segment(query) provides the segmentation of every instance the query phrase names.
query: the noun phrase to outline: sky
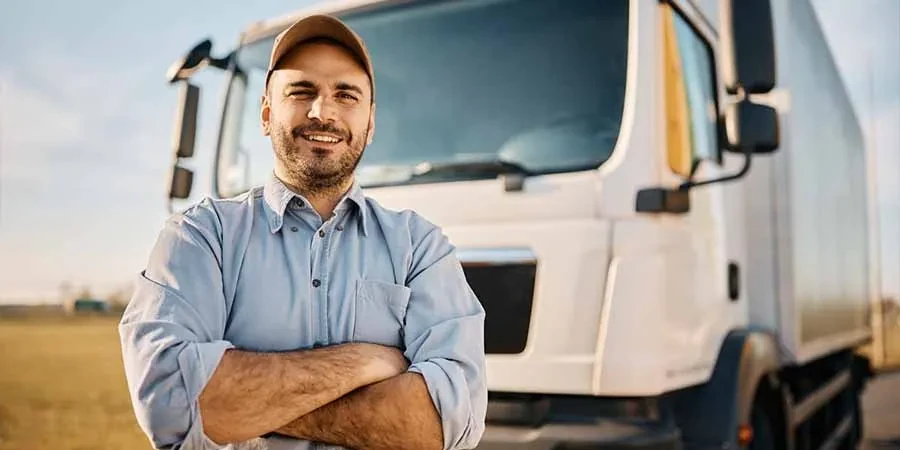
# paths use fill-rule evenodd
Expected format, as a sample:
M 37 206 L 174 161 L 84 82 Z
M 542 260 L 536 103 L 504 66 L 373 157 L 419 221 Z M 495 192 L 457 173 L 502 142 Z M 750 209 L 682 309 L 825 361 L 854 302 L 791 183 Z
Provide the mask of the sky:
M 165 73 L 170 63 L 201 39 L 212 38 L 215 53 L 224 54 L 236 41 L 240 30 L 253 21 L 281 15 L 315 1 L 281 0 L 224 3 L 213 0 L 133 2 L 106 0 L 33 0 L 4 3 L 0 12 L 0 302 L 56 300 L 63 281 L 101 294 L 127 285 L 142 267 L 167 214 L 166 194 L 171 160 L 171 135 L 177 91 L 166 82 Z M 892 214 L 883 219 L 895 233 L 888 233 L 886 259 L 896 262 L 896 279 L 900 284 L 900 201 L 897 197 L 900 139 L 900 0 L 812 0 L 865 130 L 874 130 L 880 174 L 893 176 L 882 190 L 882 202 Z M 212 72 L 200 75 L 196 81 L 203 87 L 196 158 L 195 192 L 203 192 L 208 185 L 222 77 Z M 869 90 L 873 85 L 876 93 L 874 102 Z

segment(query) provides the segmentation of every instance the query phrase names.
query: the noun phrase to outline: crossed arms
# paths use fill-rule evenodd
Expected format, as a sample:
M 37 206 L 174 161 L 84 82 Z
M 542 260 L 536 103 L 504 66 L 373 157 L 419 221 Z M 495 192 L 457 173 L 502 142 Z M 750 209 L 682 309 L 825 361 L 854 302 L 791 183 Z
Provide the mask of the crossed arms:
M 441 422 L 430 397 L 423 378 L 417 373 L 407 373 L 406 359 L 397 349 L 371 344 L 346 344 L 313 350 L 281 353 L 256 353 L 231 350 L 226 352 L 214 374 L 199 398 L 204 430 L 211 440 L 218 443 L 240 442 L 274 431 L 280 434 L 355 448 L 378 449 L 400 448 L 443 449 Z
M 452 449 L 474 448 L 482 435 L 487 396 L 484 380 L 482 331 L 484 313 L 469 289 L 447 241 L 435 240 L 413 252 L 413 269 L 407 282 L 412 292 L 406 317 L 404 350 L 372 344 L 351 343 L 310 350 L 272 353 L 242 351 L 223 338 L 227 315 L 222 272 L 222 252 L 214 226 L 196 216 L 185 216 L 168 221 L 152 252 L 148 267 L 137 280 L 135 293 L 119 326 L 126 376 L 138 422 L 155 447 L 177 449 L 214 448 L 272 433 L 359 449 L 445 448 Z M 426 287 L 442 285 L 441 295 L 434 295 Z

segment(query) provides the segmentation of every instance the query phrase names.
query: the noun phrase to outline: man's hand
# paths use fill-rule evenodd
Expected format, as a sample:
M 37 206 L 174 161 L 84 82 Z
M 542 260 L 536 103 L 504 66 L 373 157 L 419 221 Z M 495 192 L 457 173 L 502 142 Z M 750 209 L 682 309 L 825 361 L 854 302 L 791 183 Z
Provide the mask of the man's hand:
M 240 442 L 271 432 L 289 422 L 339 398 L 358 388 L 390 378 L 406 371 L 408 363 L 397 349 L 374 344 L 354 343 L 309 350 L 279 353 L 262 353 L 228 350 L 199 398 L 203 427 L 208 437 L 218 444 Z
M 300 418 L 277 430 L 277 433 L 303 439 L 339 445 L 360 450 L 402 450 L 406 449 L 425 450 L 443 448 L 443 438 L 441 421 L 427 390 L 423 377 L 419 373 L 408 372 L 390 379 L 361 388 Z

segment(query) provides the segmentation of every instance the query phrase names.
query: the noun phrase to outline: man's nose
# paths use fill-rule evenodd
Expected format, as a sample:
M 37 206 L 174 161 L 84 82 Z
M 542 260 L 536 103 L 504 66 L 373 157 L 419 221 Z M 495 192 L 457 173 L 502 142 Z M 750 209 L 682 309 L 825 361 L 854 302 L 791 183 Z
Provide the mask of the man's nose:
M 307 115 L 309 119 L 315 119 L 324 122 L 332 119 L 332 110 L 331 106 L 324 96 L 319 95 L 311 105 Z

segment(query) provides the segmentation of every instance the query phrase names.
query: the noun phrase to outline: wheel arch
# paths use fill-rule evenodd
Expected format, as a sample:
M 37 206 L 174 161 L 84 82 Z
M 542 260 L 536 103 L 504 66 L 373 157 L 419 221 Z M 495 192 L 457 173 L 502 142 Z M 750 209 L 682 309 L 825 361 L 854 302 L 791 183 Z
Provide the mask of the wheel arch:
M 683 390 L 673 395 L 674 415 L 687 443 L 728 448 L 729 444 L 737 447 L 737 433 L 740 425 L 749 424 L 754 401 L 760 392 L 760 385 L 778 403 L 780 420 L 785 420 L 785 433 L 789 433 L 787 399 L 778 378 L 781 365 L 781 355 L 777 340 L 770 332 L 762 330 L 738 329 L 730 332 L 723 341 L 710 379 L 704 384 Z

